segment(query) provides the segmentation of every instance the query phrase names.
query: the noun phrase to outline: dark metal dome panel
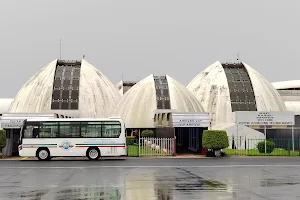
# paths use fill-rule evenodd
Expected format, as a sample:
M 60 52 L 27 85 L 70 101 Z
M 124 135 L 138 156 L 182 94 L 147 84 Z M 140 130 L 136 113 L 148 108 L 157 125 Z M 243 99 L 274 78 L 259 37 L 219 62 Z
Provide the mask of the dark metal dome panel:
M 248 73 L 246 69 L 242 63 L 234 63 L 232 64 L 226 63 L 221 65 L 223 66 L 227 78 L 229 89 L 231 102 L 232 112 L 237 111 L 257 111 L 255 96 L 252 85 L 251 80 Z
M 166 76 L 154 76 L 154 81 L 155 85 L 156 93 L 157 109 L 171 109 L 170 99 L 169 90 L 168 84 Z
M 53 88 L 51 108 L 53 110 L 78 110 L 79 98 L 79 87 L 80 77 L 81 61 L 70 61 L 58 60 L 57 63 L 54 77 Z

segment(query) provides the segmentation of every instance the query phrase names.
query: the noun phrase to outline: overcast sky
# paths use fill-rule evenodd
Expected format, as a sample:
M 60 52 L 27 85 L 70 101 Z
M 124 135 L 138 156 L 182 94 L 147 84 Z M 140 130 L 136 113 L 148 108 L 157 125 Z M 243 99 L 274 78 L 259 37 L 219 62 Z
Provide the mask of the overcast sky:
M 62 38 L 62 59 L 81 59 L 84 53 L 87 60 L 101 71 L 114 83 L 120 81 L 122 72 L 125 80 L 139 80 L 151 74 L 162 75 L 168 74 L 183 84 L 187 83 L 209 65 L 218 60 L 222 62 L 236 61 L 237 52 L 240 52 L 240 59 L 256 69 L 270 81 L 277 81 L 293 79 L 300 79 L 300 47 L 300 0 L 278 1 L 274 0 L 266 1 L 259 0 L 243 1 L 238 0 L 234 1 L 166 0 L 155 0 L 83 1 L 68 0 L 28 1 L 0 0 L 0 54 L 1 58 L 0 85 L 0 98 L 13 97 L 27 80 L 42 67 L 55 59 L 59 57 L 59 42 Z

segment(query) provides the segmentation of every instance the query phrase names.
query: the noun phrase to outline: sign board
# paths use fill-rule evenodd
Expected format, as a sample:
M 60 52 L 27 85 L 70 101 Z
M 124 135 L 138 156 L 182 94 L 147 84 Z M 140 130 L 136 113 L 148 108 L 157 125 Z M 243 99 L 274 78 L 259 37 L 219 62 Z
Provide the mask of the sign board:
M 294 112 L 286 112 L 266 111 L 261 111 L 263 112 L 255 111 L 236 111 L 235 114 L 235 120 L 236 124 L 241 125 L 291 125 L 295 125 L 295 119 Z
M 188 113 L 172 113 L 173 128 L 174 127 L 209 127 L 210 125 L 210 118 L 208 113 L 186 114 Z
M 2 115 L 0 119 L 0 127 L 4 129 L 20 129 L 25 119 L 50 119 L 57 118 L 56 114 L 34 113 L 36 114 L 24 113 L 6 113 Z
M 1 125 L 0 126 L 1 128 L 6 129 L 16 129 L 21 128 L 21 127 L 23 123 L 24 119 L 2 119 L 0 122 Z

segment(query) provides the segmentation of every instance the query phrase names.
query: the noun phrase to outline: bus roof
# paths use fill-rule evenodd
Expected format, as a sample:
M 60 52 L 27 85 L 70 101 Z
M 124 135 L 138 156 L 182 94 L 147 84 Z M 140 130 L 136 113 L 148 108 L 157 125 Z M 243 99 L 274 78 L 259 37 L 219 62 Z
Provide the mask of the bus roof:
M 34 119 L 27 119 L 28 122 L 54 122 L 59 121 L 57 122 L 62 122 L 66 121 L 64 122 L 81 121 L 118 121 L 123 122 L 122 118 L 54 118 L 51 119 L 47 118 L 49 119 L 41 118 L 38 118 Z

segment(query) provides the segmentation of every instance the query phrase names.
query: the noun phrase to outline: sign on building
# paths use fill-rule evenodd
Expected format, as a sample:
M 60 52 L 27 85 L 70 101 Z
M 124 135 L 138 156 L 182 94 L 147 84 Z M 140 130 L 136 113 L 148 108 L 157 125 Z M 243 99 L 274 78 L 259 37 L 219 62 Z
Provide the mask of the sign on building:
M 208 113 L 187 114 L 185 113 L 172 113 L 173 128 L 174 127 L 210 127 L 210 118 Z
M 21 127 L 23 123 L 24 119 L 3 119 L 5 120 L 0 120 L 1 125 L 0 126 L 1 128 L 6 129 L 16 129 L 21 128 Z
M 236 111 L 235 114 L 235 118 L 236 124 L 241 125 L 291 125 L 295 125 L 295 119 L 294 112 L 286 112 L 266 111 L 261 111 L 263 112 L 255 111 Z

